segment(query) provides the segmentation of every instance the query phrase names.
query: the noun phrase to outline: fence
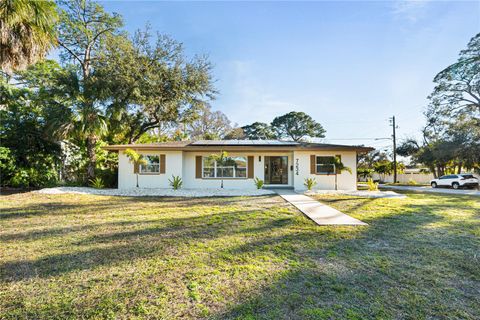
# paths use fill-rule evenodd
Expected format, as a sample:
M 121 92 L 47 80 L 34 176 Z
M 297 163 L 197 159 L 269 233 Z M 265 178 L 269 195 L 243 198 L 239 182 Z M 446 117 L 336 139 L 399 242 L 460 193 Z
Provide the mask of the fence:
M 435 178 L 432 173 L 409 172 L 405 172 L 407 173 L 402 173 L 397 175 L 397 179 L 398 183 L 407 184 L 411 181 L 415 181 L 418 184 L 430 184 L 430 181 Z M 382 181 L 388 183 L 393 183 L 393 175 L 381 175 L 374 173 L 371 178 L 375 181 Z M 359 178 L 359 181 L 365 181 L 368 179 L 363 178 Z M 478 175 L 475 176 L 480 179 Z

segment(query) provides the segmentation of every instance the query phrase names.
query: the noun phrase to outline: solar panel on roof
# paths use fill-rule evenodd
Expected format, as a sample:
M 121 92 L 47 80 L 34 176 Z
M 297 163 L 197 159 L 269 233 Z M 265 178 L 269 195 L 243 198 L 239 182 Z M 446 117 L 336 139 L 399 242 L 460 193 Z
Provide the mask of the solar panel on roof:
M 234 146 L 271 146 L 294 145 L 299 145 L 299 143 L 294 141 L 290 141 L 268 140 L 199 140 L 190 144 L 199 146 L 202 145 L 216 145 L 229 146 L 227 145 Z

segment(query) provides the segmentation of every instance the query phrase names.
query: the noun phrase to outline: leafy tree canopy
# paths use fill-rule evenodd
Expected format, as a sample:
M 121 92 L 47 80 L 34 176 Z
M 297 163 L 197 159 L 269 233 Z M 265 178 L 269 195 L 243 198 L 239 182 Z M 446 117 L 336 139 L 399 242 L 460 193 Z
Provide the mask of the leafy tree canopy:
M 101 54 L 100 59 L 95 63 L 95 67 L 102 98 L 108 102 L 107 114 L 111 120 L 111 131 L 123 142 L 135 142 L 145 133 L 160 126 L 164 128 L 172 127 L 180 123 L 195 123 L 193 131 L 194 135 L 198 134 L 198 112 L 203 121 L 221 121 L 227 118 L 223 114 L 210 112 L 205 103 L 214 98 L 216 92 L 213 86 L 211 71 L 212 66 L 205 57 L 195 57 L 189 60 L 184 53 L 183 46 L 169 37 L 159 34 L 154 37 L 147 26 L 145 30 L 136 32 L 132 38 L 122 37 L 113 37 L 108 40 L 106 48 Z
M 265 140 L 274 139 L 276 138 L 276 134 L 273 130 L 273 129 L 269 124 L 261 122 L 255 122 L 250 125 L 243 126 L 242 128 L 246 139 L 255 140 Z
M 325 130 L 320 123 L 318 123 L 315 121 L 308 115 L 303 112 L 295 112 L 293 111 L 282 116 L 277 117 L 273 120 L 271 125 L 276 133 L 277 138 L 287 138 L 291 139 L 295 141 L 299 141 L 307 137 L 317 138 L 321 138 L 325 137 Z
M 477 120 L 476 125 L 480 125 L 480 33 L 471 39 L 467 46 L 466 50 L 461 51 L 458 61 L 445 69 L 438 73 L 434 79 L 436 85 L 432 93 L 429 97 L 430 103 L 426 113 L 428 120 L 430 124 L 437 124 L 440 122 L 448 122 L 452 119 L 461 116 L 467 116 Z

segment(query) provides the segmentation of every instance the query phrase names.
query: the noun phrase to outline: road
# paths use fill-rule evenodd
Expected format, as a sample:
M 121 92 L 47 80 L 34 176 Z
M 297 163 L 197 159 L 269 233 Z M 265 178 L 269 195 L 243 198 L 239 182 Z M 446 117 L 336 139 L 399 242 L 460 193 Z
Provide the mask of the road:
M 400 186 L 384 185 L 382 184 L 378 187 L 385 189 L 400 190 L 420 192 L 431 193 L 454 194 L 469 195 L 480 196 L 480 191 L 477 189 L 460 189 L 454 190 L 456 189 L 442 188 L 433 188 L 429 186 Z

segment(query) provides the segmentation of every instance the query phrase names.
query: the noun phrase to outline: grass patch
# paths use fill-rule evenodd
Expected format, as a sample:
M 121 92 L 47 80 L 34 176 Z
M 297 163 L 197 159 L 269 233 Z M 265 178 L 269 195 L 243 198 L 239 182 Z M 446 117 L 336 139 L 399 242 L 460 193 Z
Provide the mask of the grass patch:
M 277 196 L 197 199 L 108 197 L 85 195 L 47 195 L 25 193 L 0 197 L 0 319 L 69 318 L 249 319 L 335 319 L 396 318 L 415 319 L 442 318 L 475 319 L 480 313 L 480 203 L 476 197 L 409 193 L 407 199 L 366 199 L 349 196 L 327 195 L 318 196 L 319 200 L 368 223 L 368 227 L 318 227 Z

